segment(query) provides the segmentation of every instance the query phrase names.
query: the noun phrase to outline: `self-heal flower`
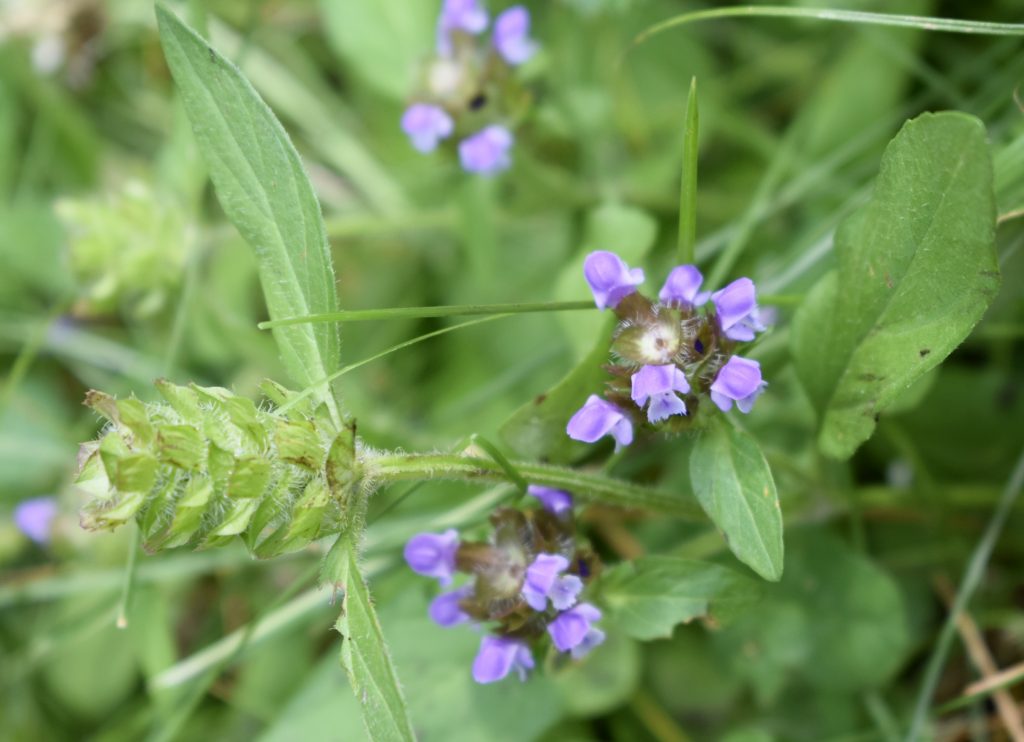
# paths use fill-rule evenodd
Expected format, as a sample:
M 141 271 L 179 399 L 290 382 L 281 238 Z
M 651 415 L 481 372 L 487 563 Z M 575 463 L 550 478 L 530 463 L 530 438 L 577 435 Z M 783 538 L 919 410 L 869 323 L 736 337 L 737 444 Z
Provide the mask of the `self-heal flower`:
M 451 135 L 454 130 L 454 122 L 445 110 L 436 105 L 421 103 L 415 103 L 408 107 L 403 115 L 401 123 L 402 129 L 410 138 L 414 148 L 421 152 L 426 153 L 433 151 L 441 140 Z
M 519 5 L 508 8 L 497 17 L 494 25 L 493 42 L 495 48 L 508 64 L 515 65 L 524 63 L 536 52 L 537 46 L 535 42 L 529 38 L 530 18 L 528 10 L 524 7 Z
M 687 414 L 686 405 L 675 392 L 686 394 L 690 392 L 690 386 L 681 370 L 674 365 L 645 365 L 632 376 L 632 399 L 642 409 L 649 400 L 648 419 L 651 423 L 656 423 L 676 414 L 683 415 Z
M 536 611 L 545 611 L 549 599 L 556 610 L 565 610 L 574 604 L 583 587 L 582 582 L 578 576 L 561 574 L 569 567 L 569 560 L 562 556 L 542 553 L 537 556 L 531 565 L 527 568 L 521 594 L 528 604 Z
M 611 435 L 616 442 L 616 448 L 628 445 L 633 441 L 633 429 L 631 421 L 618 407 L 595 395 L 591 395 L 582 408 L 575 413 L 568 423 L 567 432 L 570 438 L 592 444 L 605 435 Z
M 764 331 L 765 327 L 760 323 L 756 301 L 756 291 L 753 281 L 748 278 L 740 278 L 710 296 L 715 306 L 721 328 L 727 338 L 737 341 L 749 341 L 754 339 L 755 332 Z
M 488 636 L 482 638 L 479 651 L 474 661 L 472 672 L 475 681 L 482 684 L 492 683 L 503 679 L 514 669 L 518 674 L 521 681 L 525 681 L 528 671 L 534 667 L 534 659 L 528 647 L 521 641 L 505 637 Z
M 470 34 L 478 34 L 485 30 L 488 22 L 488 15 L 486 10 L 480 5 L 479 0 L 445 0 L 438 19 L 437 36 L 437 51 L 443 56 L 448 56 L 452 53 L 451 32 L 460 31 Z
M 470 616 L 460 607 L 460 602 L 472 594 L 472 588 L 468 586 L 439 595 L 431 603 L 428 610 L 428 615 L 434 622 L 443 627 L 449 627 L 470 621 Z
M 506 127 L 499 125 L 490 125 L 479 132 L 459 142 L 459 154 L 462 167 L 468 172 L 484 174 L 493 174 L 508 168 L 511 163 L 509 151 L 513 143 L 513 135 Z
M 573 656 L 578 658 L 603 641 L 605 634 L 591 625 L 602 617 L 601 611 L 591 604 L 587 603 L 582 603 L 560 614 L 548 625 L 547 629 L 556 648 L 563 652 L 573 652 Z
M 636 289 L 644 280 L 644 271 L 639 268 L 630 269 L 626 263 L 617 255 L 608 251 L 595 251 L 588 255 L 584 263 L 584 276 L 592 291 L 598 309 L 613 308 L 628 295 L 635 293 Z
M 669 274 L 664 285 L 659 293 L 659 298 L 662 303 L 679 306 L 680 305 L 693 307 L 703 305 L 708 299 L 711 293 L 699 291 L 703 278 L 699 270 L 693 265 L 682 265 L 674 268 Z
M 573 504 L 571 494 L 566 491 L 535 485 L 530 485 L 527 490 L 528 494 L 538 499 L 545 509 L 556 515 L 559 515 L 570 510 Z
M 760 366 L 758 362 L 733 355 L 719 371 L 710 388 L 712 400 L 723 412 L 731 410 L 734 401 L 742 413 L 749 413 L 756 399 L 767 385 L 762 379 Z
M 458 534 L 453 528 L 441 534 L 424 533 L 413 536 L 405 546 L 404 556 L 411 569 L 421 575 L 437 578 L 442 586 L 450 585 L 455 568 L 455 559 L 459 544 Z
M 52 521 L 57 514 L 58 508 L 56 500 L 52 497 L 37 497 L 20 502 L 14 509 L 14 523 L 27 537 L 38 544 L 46 544 L 50 541 Z

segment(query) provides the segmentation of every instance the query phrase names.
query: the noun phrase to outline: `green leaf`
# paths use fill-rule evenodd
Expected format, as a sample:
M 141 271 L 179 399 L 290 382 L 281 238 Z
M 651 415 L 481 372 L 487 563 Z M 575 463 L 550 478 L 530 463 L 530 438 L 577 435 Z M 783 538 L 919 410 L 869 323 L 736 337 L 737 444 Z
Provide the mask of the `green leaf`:
M 816 284 L 794 318 L 792 349 L 799 376 L 820 414 L 819 446 L 826 455 L 847 459 L 874 431 L 877 415 L 893 404 L 914 382 L 937 365 L 966 338 L 996 295 L 1001 280 L 994 244 L 995 208 L 991 159 L 982 124 L 964 113 L 924 114 L 906 124 L 886 150 L 872 200 L 841 224 L 834 241 L 840 267 Z
M 738 609 L 756 599 L 760 589 L 754 581 L 728 568 L 716 564 L 668 556 L 648 556 L 617 565 L 603 574 L 598 584 L 602 605 L 608 609 L 607 616 L 620 630 L 632 637 L 641 640 L 668 638 L 677 624 L 710 615 L 719 623 L 727 622 Z
M 325 571 L 344 591 L 342 610 L 335 627 L 342 636 L 341 661 L 347 672 L 352 689 L 362 708 L 363 720 L 369 737 L 376 741 L 408 740 L 413 742 L 415 737 L 395 669 L 371 600 L 368 587 L 359 568 L 353 527 L 338 539 L 324 563 L 330 567 Z
M 421 61 L 432 51 L 438 3 L 430 0 L 421 0 L 411 3 L 406 0 L 375 0 L 371 2 L 337 2 L 333 0 L 321 0 L 320 8 L 325 20 L 328 39 L 335 50 L 356 73 L 380 93 L 396 100 L 403 100 L 412 93 Z
M 320 208 L 302 164 L 283 127 L 242 74 L 166 8 L 156 6 L 161 40 L 170 68 L 219 199 L 230 220 L 256 252 L 263 289 L 271 319 L 335 311 L 337 307 L 334 275 Z M 305 387 L 323 379 L 339 365 L 339 339 L 335 325 L 298 325 L 273 330 L 286 367 L 295 382 Z M 326 385 L 321 387 L 318 396 L 330 409 L 337 423 L 340 419 L 335 400 Z
M 692 77 L 688 96 L 684 129 L 683 156 L 680 193 L 679 224 L 677 242 L 677 262 L 681 264 L 691 264 L 695 262 L 696 226 L 696 205 L 699 144 L 699 114 L 697 98 L 697 77 Z
M 702 434 L 693 449 L 690 462 L 691 481 L 696 497 L 707 514 L 724 534 L 730 549 L 737 557 L 765 579 L 776 581 L 781 577 L 783 570 L 783 532 L 781 511 L 775 486 L 770 469 L 755 439 L 720 419 Z

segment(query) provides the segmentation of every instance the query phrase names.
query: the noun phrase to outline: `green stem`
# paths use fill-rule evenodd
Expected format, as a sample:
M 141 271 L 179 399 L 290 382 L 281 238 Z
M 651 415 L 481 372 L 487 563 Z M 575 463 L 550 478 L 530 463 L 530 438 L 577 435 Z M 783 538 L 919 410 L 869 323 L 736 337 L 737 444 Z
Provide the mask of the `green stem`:
M 1024 451 L 1022 453 L 992 516 L 970 559 L 951 609 L 927 664 L 924 680 L 918 696 L 910 729 L 905 739 L 909 742 L 917 742 L 921 737 L 922 728 L 928 716 L 933 696 L 956 633 L 956 622 L 965 609 L 982 578 L 992 552 L 1024 484 Z
M 311 323 L 338 323 L 405 318 L 430 318 L 471 315 L 510 314 L 541 312 L 591 310 L 596 308 L 592 300 L 574 301 L 494 304 L 432 306 L 431 307 L 403 307 L 363 310 L 344 310 L 336 312 L 310 315 L 262 322 L 258 325 L 259 329 L 269 329 L 277 327 Z
M 1018 36 L 1024 35 L 1024 24 L 997 23 L 922 16 L 876 13 L 822 8 L 822 9 L 781 6 L 748 6 L 717 8 L 680 14 L 650 27 L 635 37 L 630 48 L 645 42 L 655 35 L 679 26 L 704 21 L 735 17 L 760 17 L 792 18 L 873 25 L 916 28 L 931 31 L 972 34 Z
M 532 462 L 512 461 L 511 465 L 530 483 L 567 490 L 580 497 L 625 507 L 648 509 L 671 514 L 687 520 L 705 522 L 705 517 L 700 507 L 691 499 L 597 474 Z M 367 478 L 378 485 L 407 480 L 465 480 L 495 482 L 511 482 L 511 477 L 501 465 L 491 459 L 452 454 L 398 454 L 384 455 L 368 459 L 365 464 Z

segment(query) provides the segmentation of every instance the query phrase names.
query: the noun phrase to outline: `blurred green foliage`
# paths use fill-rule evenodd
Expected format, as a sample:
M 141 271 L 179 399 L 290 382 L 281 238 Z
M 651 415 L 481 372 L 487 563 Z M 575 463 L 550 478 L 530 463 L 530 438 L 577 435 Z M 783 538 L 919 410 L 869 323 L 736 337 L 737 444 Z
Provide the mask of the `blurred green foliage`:
M 456 525 L 473 531 L 504 493 L 454 484 L 394 485 L 371 501 L 364 565 L 418 733 L 423 740 L 900 740 L 946 608 L 932 586 L 937 575 L 956 582 L 1024 445 L 1024 221 L 1011 215 L 1024 207 L 1024 116 L 1013 94 L 1024 78 L 1022 40 L 780 20 L 728 20 L 669 31 L 621 57 L 631 38 L 650 24 L 694 7 L 675 0 L 528 1 L 543 50 L 530 73 L 536 107 L 520 129 L 512 171 L 496 180 L 467 179 L 452 162 L 412 151 L 397 122 L 432 38 L 437 1 L 215 0 L 173 6 L 237 63 L 289 130 L 323 207 L 343 308 L 584 298 L 578 265 L 590 249 L 614 249 L 659 277 L 674 262 L 683 117 L 690 77 L 699 78 L 701 121 L 697 259 L 703 269 L 729 253 L 732 275 L 750 275 L 778 301 L 778 326 L 756 349 L 772 387 L 744 423 L 761 444 L 775 477 L 787 531 L 786 573 L 725 626 L 711 618 L 675 627 L 671 637 L 643 643 L 617 631 L 585 664 L 547 667 L 526 685 L 475 686 L 468 670 L 478 640 L 472 632 L 440 630 L 425 617 L 430 588 L 401 568 L 398 548 L 412 532 Z M 257 564 L 241 549 L 140 557 L 123 606 L 131 530 L 97 536 L 77 527 L 82 494 L 70 487 L 78 443 L 96 437 L 101 421 L 80 403 L 90 387 L 152 402 L 154 378 L 221 386 L 256 400 L 262 380 L 287 378 L 271 336 L 255 326 L 268 317 L 253 258 L 214 200 L 158 41 L 151 5 L 133 0 L 8 0 L 0 12 L 0 739 L 361 739 L 364 731 L 337 657 L 336 608 L 314 583 L 322 545 Z M 835 263 L 831 238 L 838 221 L 868 200 L 882 151 L 907 118 L 954 107 L 985 123 L 995 171 L 1001 292 L 966 342 L 880 420 L 874 437 L 847 463 L 824 460 L 815 449 L 815 412 L 793 371 L 786 338 L 793 307 Z M 581 314 L 523 316 L 446 335 L 361 368 L 339 380 L 343 398 L 367 443 L 384 448 L 443 449 L 476 432 L 511 446 L 530 421 L 522 407 L 555 384 L 600 342 L 601 317 Z M 647 553 L 744 570 L 711 527 L 593 507 L 583 525 L 608 562 Z M 1014 510 L 971 610 L 999 667 L 1024 663 L 1022 510 Z M 616 475 L 690 493 L 689 439 L 654 441 L 614 462 Z M 844 8 L 1014 22 L 1019 2 L 847 1 Z M 348 363 L 449 323 L 446 319 L 346 325 L 340 355 Z M 17 502 L 40 494 L 59 497 L 50 544 L 33 545 L 10 522 Z M 987 739 L 976 729 L 1001 723 L 988 697 L 937 718 L 936 739 Z M 957 698 L 978 673 L 958 643 L 939 687 L 938 704 Z M 579 380 L 550 404 L 571 409 Z M 568 446 L 551 458 L 578 458 Z

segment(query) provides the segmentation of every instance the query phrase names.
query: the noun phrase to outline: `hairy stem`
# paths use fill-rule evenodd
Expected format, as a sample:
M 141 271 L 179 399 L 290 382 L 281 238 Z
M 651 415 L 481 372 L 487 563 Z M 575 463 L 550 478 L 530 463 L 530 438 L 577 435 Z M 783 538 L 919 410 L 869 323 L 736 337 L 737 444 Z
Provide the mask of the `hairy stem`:
M 666 513 L 685 519 L 704 522 L 705 518 L 699 505 L 690 498 L 634 484 L 600 474 L 549 465 L 514 460 L 511 465 L 530 482 L 534 484 L 567 490 L 580 497 L 619 506 L 648 509 Z M 457 454 L 412 454 L 390 453 L 368 459 L 365 463 L 365 472 L 370 481 L 380 484 L 406 480 L 425 480 L 438 479 L 495 482 L 512 482 L 508 472 L 494 460 Z

